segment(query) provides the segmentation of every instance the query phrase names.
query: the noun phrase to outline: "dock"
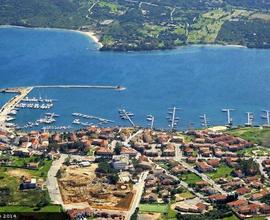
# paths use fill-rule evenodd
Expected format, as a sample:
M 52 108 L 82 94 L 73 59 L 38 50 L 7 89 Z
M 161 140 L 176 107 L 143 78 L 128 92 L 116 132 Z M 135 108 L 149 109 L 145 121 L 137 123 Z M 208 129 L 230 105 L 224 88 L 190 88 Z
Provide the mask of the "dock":
M 128 120 L 133 127 L 135 127 L 136 126 L 134 122 L 133 122 L 131 118 L 132 116 L 129 115 L 129 111 L 128 113 L 125 109 L 121 109 L 119 110 L 120 116 L 121 118 L 125 120 Z M 133 114 L 132 112 L 131 114 Z

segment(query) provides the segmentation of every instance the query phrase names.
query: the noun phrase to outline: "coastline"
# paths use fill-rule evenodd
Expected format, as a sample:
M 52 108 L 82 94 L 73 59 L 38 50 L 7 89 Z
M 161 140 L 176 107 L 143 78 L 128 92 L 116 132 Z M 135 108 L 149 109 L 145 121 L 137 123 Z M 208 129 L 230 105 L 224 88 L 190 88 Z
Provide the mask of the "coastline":
M 12 25 L 0 25 L 0 28 L 20 28 L 31 29 L 44 30 L 48 30 L 65 31 L 76 32 L 85 36 L 89 38 L 98 46 L 97 49 L 100 50 L 104 45 L 98 40 L 100 40 L 96 33 L 92 30 L 85 31 L 83 30 L 77 30 L 62 28 L 58 28 L 40 27 L 36 27 Z M 242 45 L 237 44 L 217 43 L 208 43 L 202 44 L 204 43 L 199 43 L 197 44 L 190 44 L 179 46 L 174 47 L 176 48 L 155 49 L 147 50 L 142 50 L 134 51 L 136 50 L 125 51 L 128 52 L 149 51 L 164 51 L 171 50 L 193 46 L 198 47 L 227 47 L 234 48 L 253 49 L 268 49 L 266 48 L 252 48 Z M 113 50 L 111 51 L 115 51 L 117 50 Z
M 99 48 L 103 47 L 103 45 L 100 41 L 99 43 L 99 38 L 97 37 L 95 32 L 91 31 L 86 31 L 76 30 L 61 28 L 57 28 L 39 27 L 29 27 L 13 25 L 0 25 L 0 28 L 21 28 L 28 29 L 45 30 L 51 30 L 62 31 L 66 31 L 75 32 L 83 35 L 88 37 L 89 38 L 95 43 L 98 45 L 98 49 Z
M 84 35 L 86 36 L 96 43 L 99 47 L 99 48 L 103 47 L 103 45 L 99 40 L 99 39 L 93 31 L 86 31 L 74 30 L 74 31 Z

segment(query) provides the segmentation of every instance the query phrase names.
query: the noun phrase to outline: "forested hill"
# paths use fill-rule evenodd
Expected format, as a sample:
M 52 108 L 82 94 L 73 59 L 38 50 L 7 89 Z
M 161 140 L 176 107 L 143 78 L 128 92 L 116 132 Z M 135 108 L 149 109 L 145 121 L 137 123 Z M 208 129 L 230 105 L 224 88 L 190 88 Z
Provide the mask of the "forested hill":
M 0 0 L 0 24 L 5 25 L 7 24 L 34 27 L 46 27 L 87 30 L 91 30 L 98 34 L 103 45 L 102 50 L 139 50 L 166 49 L 189 44 L 235 44 L 258 48 L 270 48 L 270 0 L 154 0 L 146 0 L 142 1 L 132 0 Z

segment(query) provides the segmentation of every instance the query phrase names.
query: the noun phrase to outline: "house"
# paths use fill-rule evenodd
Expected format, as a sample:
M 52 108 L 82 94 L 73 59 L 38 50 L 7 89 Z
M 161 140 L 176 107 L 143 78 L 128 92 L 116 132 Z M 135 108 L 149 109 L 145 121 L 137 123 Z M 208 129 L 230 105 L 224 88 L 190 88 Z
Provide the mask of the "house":
M 247 205 L 248 203 L 249 202 L 245 199 L 240 199 L 233 201 L 226 204 L 233 208 L 239 208 L 241 206 Z
M 158 199 L 157 195 L 154 193 L 151 193 L 147 194 L 143 196 L 142 197 L 141 201 L 144 202 L 156 202 Z
M 108 141 L 103 139 L 93 139 L 92 141 L 92 145 L 103 147 L 109 146 L 108 145 Z
M 173 136 L 171 140 L 171 142 L 176 143 L 180 143 L 178 144 L 183 143 L 184 139 L 183 137 L 179 136 Z
M 152 157 L 157 157 L 158 155 L 158 150 L 147 150 L 143 153 L 147 156 Z
M 270 159 L 267 159 L 263 161 L 262 164 L 263 166 L 268 167 L 270 166 Z
M 197 181 L 195 184 L 195 186 L 199 187 L 197 188 L 202 188 L 209 185 L 206 181 L 200 180 L 202 181 Z
M 162 156 L 175 156 L 175 146 L 171 144 L 168 144 L 165 148 L 162 153 Z
M 259 212 L 260 206 L 257 204 L 247 204 L 249 205 L 245 205 L 238 208 L 238 212 L 241 214 L 246 215 L 252 215 L 257 214 L 258 210 Z
M 208 197 L 208 198 L 211 202 L 216 203 L 224 203 L 227 199 L 227 195 L 223 194 L 214 194 L 209 196 Z
M 125 170 L 129 168 L 129 155 L 115 155 L 113 156 L 113 160 L 112 164 L 114 168 L 114 169 L 119 170 Z
M 242 187 L 240 188 L 239 188 L 235 190 L 238 195 L 243 195 L 251 192 L 252 191 L 248 188 L 246 187 Z
M 218 167 L 220 162 L 220 159 L 208 159 L 207 162 L 210 166 L 214 167 Z
M 16 156 L 23 157 L 27 157 L 31 156 L 31 153 L 28 149 L 24 148 L 18 148 L 14 150 L 13 151 L 13 155 Z
M 184 155 L 187 156 L 192 156 L 193 152 L 193 149 L 189 147 L 185 147 L 183 151 Z
M 193 205 L 189 204 L 181 203 L 181 205 L 176 205 L 175 210 L 182 212 L 197 213 L 201 213 L 205 212 L 208 208 L 208 206 L 202 203 L 198 203 Z
M 137 151 L 131 148 L 125 147 L 121 147 L 121 149 L 120 154 L 123 155 L 129 155 L 129 157 L 136 157 L 138 153 Z
M 190 163 L 195 163 L 197 160 L 197 158 L 193 156 L 189 156 L 187 159 L 187 162 Z
M 105 147 L 99 147 L 95 152 L 96 156 L 99 156 L 107 158 L 111 158 L 113 155 L 112 149 L 111 151 L 109 148 Z
M 24 179 L 22 183 L 21 183 L 19 187 L 21 189 L 19 190 L 31 189 L 35 189 L 37 186 L 36 179 L 32 178 L 33 179 Z
M 262 204 L 260 208 L 260 212 L 264 214 L 270 214 L 270 205 L 264 204 Z
M 185 168 L 181 165 L 176 165 L 178 166 L 175 166 L 171 169 L 171 173 L 175 175 L 181 174 L 187 172 L 186 168 Z
M 10 149 L 6 144 L 0 142 L 0 151 L 6 151 Z
M 258 193 L 254 193 L 251 197 L 252 200 L 259 200 L 263 198 L 265 196 L 270 194 L 269 190 L 267 189 L 263 189 Z
M 72 209 L 67 211 L 67 213 L 70 219 L 72 220 L 83 219 L 87 219 L 87 217 L 90 217 L 93 212 L 90 208 L 87 208 L 83 209 Z
M 210 172 L 214 170 L 214 168 L 206 163 L 205 161 L 200 161 L 202 162 L 197 161 L 199 162 L 196 162 L 196 169 L 200 172 Z
M 86 167 L 91 166 L 91 163 L 88 161 L 82 161 L 78 164 L 82 167 Z
M 39 162 L 35 163 L 29 163 L 27 164 L 27 168 L 30 169 L 37 170 L 39 166 Z

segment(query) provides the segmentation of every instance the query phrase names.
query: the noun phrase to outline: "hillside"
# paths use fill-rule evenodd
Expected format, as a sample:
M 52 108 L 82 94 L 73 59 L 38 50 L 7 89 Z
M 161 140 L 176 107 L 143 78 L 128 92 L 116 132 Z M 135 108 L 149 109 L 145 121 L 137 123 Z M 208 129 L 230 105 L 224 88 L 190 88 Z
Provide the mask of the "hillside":
M 7 25 L 5 24 L 35 27 L 43 27 L 62 28 L 80 30 L 91 30 L 97 33 L 103 46 L 100 50 L 139 50 L 168 49 L 189 44 L 237 44 L 249 47 L 262 48 L 270 48 L 270 2 L 262 0 L 188 0 L 146 0 L 142 2 L 135 0 L 25 0 L 0 0 L 0 25 Z

